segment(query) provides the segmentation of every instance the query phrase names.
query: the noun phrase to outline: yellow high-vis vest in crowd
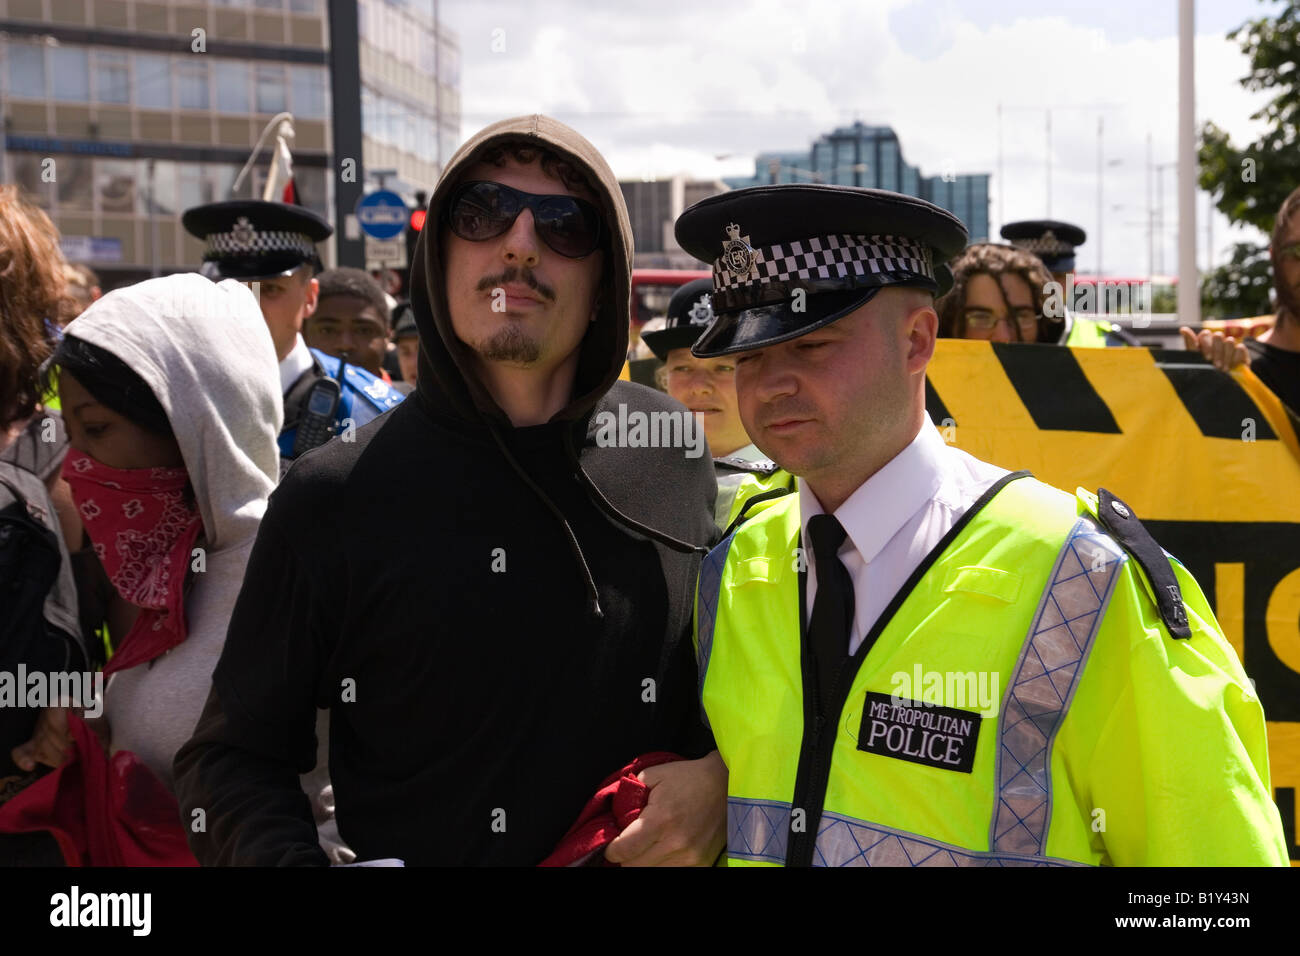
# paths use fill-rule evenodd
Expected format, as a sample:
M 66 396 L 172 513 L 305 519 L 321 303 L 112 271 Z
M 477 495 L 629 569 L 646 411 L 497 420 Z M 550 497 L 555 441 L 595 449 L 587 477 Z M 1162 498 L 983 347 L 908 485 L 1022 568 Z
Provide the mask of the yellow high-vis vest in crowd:
M 1287 865 L 1287 852 L 1278 810 L 1271 799 L 1263 709 L 1196 582 L 1178 562 L 1151 546 L 1129 553 L 1098 519 L 1099 499 L 1081 489 L 1074 497 L 1019 473 L 998 481 L 958 522 L 909 578 L 841 671 L 825 708 L 814 699 L 815 669 L 804 643 L 804 569 L 798 493 L 777 500 L 746 522 L 704 559 L 697 596 L 696 636 L 702 704 L 729 774 L 727 858 L 729 865 L 1003 866 L 1008 865 Z M 1173 572 L 1148 575 L 1152 550 Z M 1131 518 L 1123 504 L 1103 496 L 1117 514 Z

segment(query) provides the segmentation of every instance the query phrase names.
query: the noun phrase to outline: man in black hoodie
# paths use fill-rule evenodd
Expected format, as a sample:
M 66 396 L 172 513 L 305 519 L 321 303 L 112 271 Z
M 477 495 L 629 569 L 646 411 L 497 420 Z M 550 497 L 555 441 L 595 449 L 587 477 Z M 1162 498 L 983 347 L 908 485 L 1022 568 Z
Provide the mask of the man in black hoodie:
M 715 484 L 708 457 L 680 447 L 610 447 L 598 425 L 615 417 L 687 414 L 664 395 L 617 379 L 627 347 L 632 244 L 627 212 L 615 178 L 594 147 L 573 130 L 544 116 L 495 123 L 464 145 L 449 163 L 432 198 L 412 278 L 412 302 L 422 341 L 417 392 L 346 443 L 336 440 L 300 459 L 274 494 L 257 539 L 204 715 L 176 762 L 178 795 L 186 821 L 202 808 L 206 829 L 190 834 L 191 847 L 203 864 L 324 864 L 306 799 L 296 778 L 315 763 L 315 708 L 331 711 L 330 762 L 340 834 L 360 859 L 398 858 L 410 864 L 536 864 L 552 851 L 605 777 L 644 753 L 668 749 L 689 759 L 647 770 L 648 808 L 608 850 L 609 859 L 626 863 L 712 863 L 724 843 L 725 770 L 700 722 L 690 635 L 698 557 L 717 536 L 710 517 Z M 407 527 L 397 549 L 373 537 L 398 511 Z

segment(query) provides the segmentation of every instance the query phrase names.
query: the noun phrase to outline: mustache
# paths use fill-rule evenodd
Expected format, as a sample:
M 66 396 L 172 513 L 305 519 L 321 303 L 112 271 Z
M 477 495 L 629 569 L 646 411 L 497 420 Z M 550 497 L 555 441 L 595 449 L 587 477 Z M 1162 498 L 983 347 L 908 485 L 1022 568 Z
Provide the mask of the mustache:
M 479 281 L 476 287 L 476 291 L 485 292 L 512 282 L 522 282 L 549 301 L 555 301 L 555 293 L 553 289 L 538 280 L 530 269 L 522 270 L 514 266 L 506 267 L 504 272 L 498 275 L 485 277 Z

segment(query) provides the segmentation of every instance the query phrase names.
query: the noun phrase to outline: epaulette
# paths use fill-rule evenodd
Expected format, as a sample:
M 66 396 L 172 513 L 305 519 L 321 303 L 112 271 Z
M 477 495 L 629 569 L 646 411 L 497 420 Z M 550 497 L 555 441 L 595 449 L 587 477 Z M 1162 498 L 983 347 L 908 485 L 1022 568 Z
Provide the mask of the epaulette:
M 714 457 L 714 465 L 728 470 L 751 473 L 767 477 L 775 473 L 781 466 L 769 459 L 746 460 L 737 456 Z
M 1103 487 L 1098 492 L 1098 518 L 1109 533 L 1137 562 L 1146 574 L 1153 588 L 1160 614 L 1172 637 L 1186 639 L 1192 636 L 1180 588 L 1166 554 L 1127 505 Z

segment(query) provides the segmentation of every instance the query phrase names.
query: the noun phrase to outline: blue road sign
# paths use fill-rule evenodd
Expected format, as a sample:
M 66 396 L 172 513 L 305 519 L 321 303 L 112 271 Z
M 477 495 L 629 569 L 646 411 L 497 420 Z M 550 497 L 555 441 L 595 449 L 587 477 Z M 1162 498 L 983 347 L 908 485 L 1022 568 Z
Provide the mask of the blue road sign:
M 409 211 L 401 196 L 394 192 L 386 190 L 379 190 L 362 196 L 356 207 L 356 215 L 362 231 L 372 238 L 384 240 L 398 237 L 406 228 Z

